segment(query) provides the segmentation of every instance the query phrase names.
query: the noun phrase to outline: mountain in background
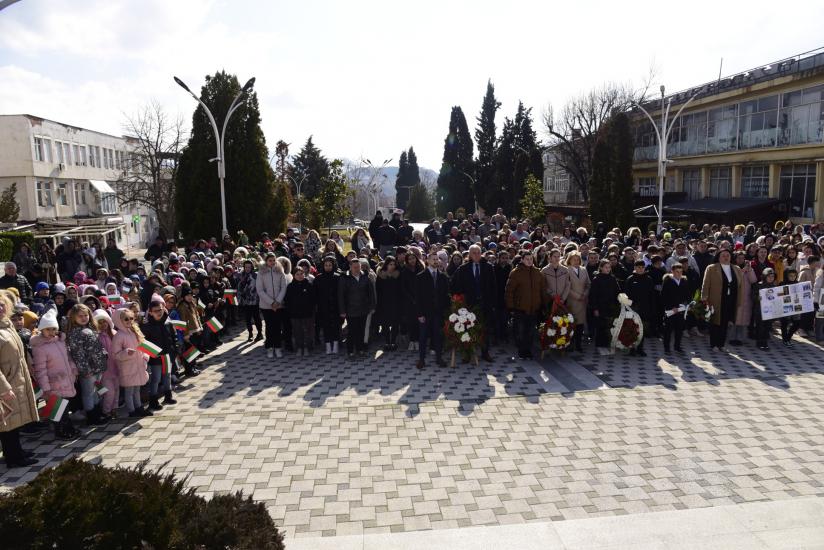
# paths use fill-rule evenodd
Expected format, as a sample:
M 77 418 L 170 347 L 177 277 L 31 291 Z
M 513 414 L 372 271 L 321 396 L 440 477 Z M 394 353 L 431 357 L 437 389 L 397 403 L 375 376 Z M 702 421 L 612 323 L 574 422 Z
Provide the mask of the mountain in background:
M 394 199 L 395 195 L 395 182 L 399 168 L 396 166 L 388 166 L 382 169 L 380 179 L 384 181 L 381 190 L 381 194 L 386 197 Z M 419 170 L 421 181 L 428 189 L 433 190 L 437 184 L 438 172 L 421 166 Z M 358 162 L 344 159 L 344 165 L 358 166 Z M 368 176 L 363 177 L 368 179 Z M 384 179 L 382 175 L 386 176 Z

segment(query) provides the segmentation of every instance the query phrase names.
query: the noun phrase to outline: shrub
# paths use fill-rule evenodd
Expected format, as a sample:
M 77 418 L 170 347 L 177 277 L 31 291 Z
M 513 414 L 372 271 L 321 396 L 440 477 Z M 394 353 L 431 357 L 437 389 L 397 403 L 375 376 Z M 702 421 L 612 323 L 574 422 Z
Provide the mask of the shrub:
M 12 255 L 18 251 L 19 251 L 20 244 L 25 243 L 31 247 L 33 251 L 36 251 L 34 240 L 34 234 L 26 231 L 8 231 L 0 233 L 0 238 L 7 239 L 12 242 Z
M 13 256 L 13 244 L 11 240 L 4 238 L 0 238 L 0 261 L 6 262 L 11 260 Z
M 284 550 L 283 540 L 264 506 L 239 493 L 217 496 L 208 502 L 172 475 L 147 470 L 143 464 L 135 468 L 109 468 L 72 458 L 56 467 L 42 472 L 30 483 L 0 497 L 0 537 L 4 549 L 82 548 L 87 549 L 195 549 Z

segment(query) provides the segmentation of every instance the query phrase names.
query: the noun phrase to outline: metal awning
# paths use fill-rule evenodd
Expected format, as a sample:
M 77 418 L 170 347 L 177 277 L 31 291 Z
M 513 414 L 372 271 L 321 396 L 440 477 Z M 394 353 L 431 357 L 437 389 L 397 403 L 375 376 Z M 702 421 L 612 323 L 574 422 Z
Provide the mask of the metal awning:
M 94 189 L 101 193 L 107 193 L 114 194 L 115 192 L 113 188 L 105 181 L 101 180 L 92 180 L 88 180 Z

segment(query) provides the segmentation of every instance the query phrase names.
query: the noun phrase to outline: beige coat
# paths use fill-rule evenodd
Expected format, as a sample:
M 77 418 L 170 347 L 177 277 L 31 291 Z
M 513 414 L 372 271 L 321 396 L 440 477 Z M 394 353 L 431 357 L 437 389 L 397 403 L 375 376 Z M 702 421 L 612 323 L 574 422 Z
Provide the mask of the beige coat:
M 551 303 L 554 296 L 556 295 L 560 296 L 561 300 L 566 303 L 570 290 L 570 283 L 568 268 L 560 264 L 557 270 L 550 265 L 546 265 L 540 272 L 544 276 L 546 283 L 546 290 L 548 298 L 547 302 Z
M 577 325 L 582 325 L 586 323 L 586 314 L 589 292 L 591 284 L 586 268 L 582 266 L 578 269 L 579 273 L 575 275 L 573 268 L 568 268 L 570 285 L 570 289 L 567 301 L 567 305 L 570 313 L 572 314 Z
M 723 283 L 722 277 L 724 277 L 723 270 L 720 264 L 716 263 L 708 266 L 705 272 L 701 293 L 702 299 L 707 301 L 715 310 L 710 321 L 716 325 L 721 325 L 721 303 Z M 744 287 L 743 274 L 739 266 L 731 265 L 732 271 L 737 280 L 737 306 L 744 304 Z M 734 313 L 731 320 L 735 320 Z
M 12 390 L 17 397 L 11 404 L 13 412 L 7 415 L 4 423 L 0 421 L 0 432 L 7 432 L 39 420 L 37 407 L 23 343 L 8 318 L 2 318 L 0 322 L 0 395 Z

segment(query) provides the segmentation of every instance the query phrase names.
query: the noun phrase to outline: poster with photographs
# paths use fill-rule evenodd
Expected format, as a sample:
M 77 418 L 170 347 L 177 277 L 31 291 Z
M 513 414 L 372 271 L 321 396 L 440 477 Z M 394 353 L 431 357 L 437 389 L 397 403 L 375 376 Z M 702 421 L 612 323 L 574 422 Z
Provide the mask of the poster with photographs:
M 812 294 L 812 283 L 808 282 L 782 285 L 760 290 L 760 308 L 762 319 L 767 320 L 799 315 L 814 311 L 814 302 Z

